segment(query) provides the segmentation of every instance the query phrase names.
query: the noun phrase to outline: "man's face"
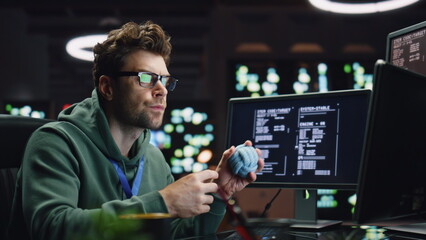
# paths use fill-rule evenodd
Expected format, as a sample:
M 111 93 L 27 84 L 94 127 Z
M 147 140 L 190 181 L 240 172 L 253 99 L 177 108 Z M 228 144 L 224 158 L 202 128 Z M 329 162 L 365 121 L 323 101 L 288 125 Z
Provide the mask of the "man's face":
M 123 126 L 153 129 L 159 128 L 161 126 L 166 105 L 166 99 L 168 92 L 161 82 L 162 81 L 157 81 L 156 85 L 152 88 L 144 88 L 139 85 L 139 76 L 128 76 L 126 77 L 119 77 L 114 81 L 117 81 L 115 85 L 113 101 L 112 102 L 117 120 L 120 121 Z M 143 50 L 139 50 L 128 55 L 122 68 L 121 71 L 144 72 L 151 72 L 160 75 L 169 75 L 165 62 L 162 56 Z

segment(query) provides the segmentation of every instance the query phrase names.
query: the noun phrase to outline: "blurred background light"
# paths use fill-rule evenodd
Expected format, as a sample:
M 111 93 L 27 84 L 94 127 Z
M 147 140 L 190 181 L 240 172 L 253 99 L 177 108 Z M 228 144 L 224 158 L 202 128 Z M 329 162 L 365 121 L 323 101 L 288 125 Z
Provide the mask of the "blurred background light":
M 184 125 L 180 124 L 176 125 L 176 129 L 175 127 L 177 133 L 182 133 L 186 130 L 185 129 Z
M 192 124 L 197 125 L 201 124 L 203 120 L 203 115 L 200 113 L 197 112 L 193 114 L 192 117 Z
M 95 35 L 90 35 L 78 37 L 71 39 L 66 45 L 66 50 L 68 54 L 75 58 L 86 61 L 93 61 L 94 59 L 94 55 L 92 50 L 93 48 L 97 43 L 105 41 L 107 39 L 107 35 L 105 34 L 97 34 Z
M 327 0 L 309 0 L 310 3 L 315 7 L 322 10 L 327 11 L 338 13 L 349 14 L 364 14 L 380 12 L 388 11 L 404 7 L 415 3 L 420 0 L 388 0 L 376 2 L 353 3 L 333 1 Z
M 205 127 L 205 131 L 207 132 L 211 132 L 215 129 L 214 128 L 212 124 L 206 124 Z
M 201 151 L 197 158 L 197 162 L 203 163 L 207 163 L 208 162 L 212 159 L 213 155 L 212 151 L 210 149 L 206 149 Z
M 163 128 L 166 133 L 172 133 L 174 130 L 174 125 L 170 124 L 165 124 Z

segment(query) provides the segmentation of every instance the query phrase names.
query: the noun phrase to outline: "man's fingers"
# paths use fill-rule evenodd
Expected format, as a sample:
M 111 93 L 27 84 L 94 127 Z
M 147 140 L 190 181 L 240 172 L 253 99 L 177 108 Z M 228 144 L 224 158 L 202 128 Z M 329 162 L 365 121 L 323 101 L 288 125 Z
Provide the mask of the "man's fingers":
M 235 148 L 236 147 L 232 146 L 230 148 L 226 150 L 223 154 L 223 159 L 227 159 L 235 152 Z
M 211 195 L 204 195 L 204 201 L 203 199 L 204 204 L 209 204 L 213 203 L 214 199 L 215 198 Z
M 210 183 L 206 183 L 203 185 L 203 189 L 204 191 L 202 192 L 209 193 L 214 193 L 218 191 L 218 185 L 215 183 L 211 182 Z
M 250 172 L 248 175 L 248 178 L 249 182 L 252 182 L 256 180 L 257 176 L 254 172 Z
M 217 172 L 212 170 L 206 170 L 196 173 L 197 176 L 200 181 L 205 182 L 207 180 L 213 179 L 217 179 L 219 176 Z
M 262 155 L 262 153 L 260 149 L 256 148 L 256 150 L 255 148 L 256 152 L 260 158 Z
M 210 210 L 210 206 L 206 204 L 204 205 L 202 205 L 198 208 L 199 212 L 195 215 L 197 215 L 209 212 Z
M 263 169 L 264 165 L 264 159 L 259 159 L 258 164 L 258 166 L 256 172 L 259 172 Z

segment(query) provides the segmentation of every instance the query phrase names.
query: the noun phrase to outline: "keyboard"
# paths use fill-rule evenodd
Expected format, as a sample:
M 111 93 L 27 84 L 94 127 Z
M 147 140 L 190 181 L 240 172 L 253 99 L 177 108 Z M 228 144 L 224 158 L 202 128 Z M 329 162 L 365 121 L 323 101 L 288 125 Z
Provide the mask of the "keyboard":
M 292 231 L 288 228 L 269 227 L 265 227 L 259 226 L 261 227 L 256 227 L 252 229 L 251 230 L 257 238 L 257 239 L 262 240 L 292 240 L 296 239 L 300 240 L 309 239 L 318 239 L 318 234 L 314 232 L 298 232 Z M 236 232 L 233 233 L 224 239 L 226 240 L 242 240 L 242 237 Z

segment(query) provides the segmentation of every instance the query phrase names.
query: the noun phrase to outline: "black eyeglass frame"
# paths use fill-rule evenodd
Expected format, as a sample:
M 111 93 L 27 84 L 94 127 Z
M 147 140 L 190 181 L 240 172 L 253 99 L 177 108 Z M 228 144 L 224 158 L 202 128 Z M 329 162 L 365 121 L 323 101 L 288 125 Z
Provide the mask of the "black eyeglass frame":
M 139 77 L 139 81 L 138 81 L 140 86 L 146 88 L 153 88 L 157 83 L 160 79 L 161 82 L 165 87 L 168 91 L 173 91 L 175 88 L 178 81 L 179 80 L 171 76 L 161 75 L 156 74 L 151 72 L 139 72 L 125 71 L 121 71 L 116 74 L 117 77 L 128 76 L 137 76 Z M 141 81 L 141 76 L 144 74 L 149 75 L 151 76 L 151 80 L 149 84 L 149 85 Z

